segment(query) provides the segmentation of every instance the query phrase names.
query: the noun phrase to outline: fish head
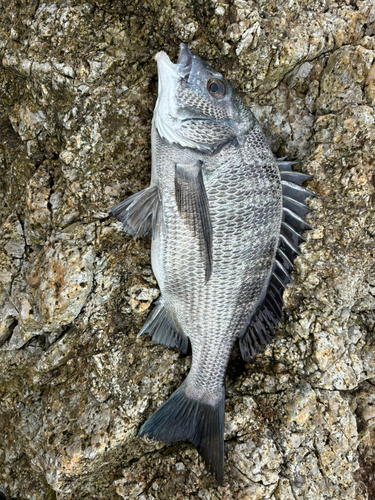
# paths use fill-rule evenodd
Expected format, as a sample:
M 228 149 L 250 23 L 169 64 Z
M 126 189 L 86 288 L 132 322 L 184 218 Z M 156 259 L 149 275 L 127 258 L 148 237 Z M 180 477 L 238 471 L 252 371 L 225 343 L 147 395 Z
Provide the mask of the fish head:
M 237 140 L 254 124 L 255 120 L 252 114 L 222 75 L 214 69 L 182 43 L 180 47 L 180 53 L 176 64 L 172 63 L 167 54 L 162 51 L 156 54 L 155 59 L 158 65 L 158 97 L 154 113 L 153 123 L 161 137 L 167 141 L 181 146 L 195 149 L 205 153 L 213 153 L 224 144 Z

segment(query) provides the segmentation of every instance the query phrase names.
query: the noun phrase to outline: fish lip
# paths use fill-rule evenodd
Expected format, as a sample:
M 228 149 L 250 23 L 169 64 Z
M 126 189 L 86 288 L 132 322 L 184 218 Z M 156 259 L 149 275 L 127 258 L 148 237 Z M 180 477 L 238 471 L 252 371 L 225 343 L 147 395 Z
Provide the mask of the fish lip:
M 168 56 L 166 52 L 162 51 L 159 51 L 154 57 L 155 60 L 158 64 L 158 68 L 160 64 L 160 63 L 164 63 L 171 69 L 175 71 L 176 71 L 176 65 L 172 63 Z
M 170 70 L 171 70 L 175 73 L 180 77 L 185 78 L 190 74 L 193 59 L 193 55 L 189 48 L 183 43 L 180 43 L 180 51 L 177 63 L 173 64 L 170 59 L 166 52 L 160 51 L 153 57 L 158 64 L 158 69 L 161 70 L 161 68 L 166 66 Z

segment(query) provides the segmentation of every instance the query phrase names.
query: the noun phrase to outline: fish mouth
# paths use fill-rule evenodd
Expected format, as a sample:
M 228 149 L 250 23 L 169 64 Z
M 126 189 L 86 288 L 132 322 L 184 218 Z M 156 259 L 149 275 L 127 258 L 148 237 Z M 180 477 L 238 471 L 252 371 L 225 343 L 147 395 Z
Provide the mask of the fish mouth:
M 193 59 L 193 55 L 189 48 L 182 42 L 180 45 L 180 51 L 177 63 L 173 64 L 170 59 L 166 52 L 160 50 L 154 57 L 158 64 L 159 73 L 160 72 L 166 69 L 172 70 L 177 75 L 180 77 L 185 78 L 189 76 L 192 66 Z

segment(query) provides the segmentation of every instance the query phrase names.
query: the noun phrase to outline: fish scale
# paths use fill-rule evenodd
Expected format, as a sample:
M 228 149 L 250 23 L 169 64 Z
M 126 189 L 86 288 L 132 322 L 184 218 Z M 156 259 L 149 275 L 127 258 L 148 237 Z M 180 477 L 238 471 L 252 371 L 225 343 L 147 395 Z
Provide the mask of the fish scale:
M 184 382 L 141 428 L 140 435 L 169 443 L 187 439 L 191 440 L 218 481 L 222 483 L 224 468 L 224 426 L 225 374 L 233 343 L 238 339 L 243 358 L 247 361 L 267 344 L 276 332 L 282 313 L 282 294 L 289 280 L 302 231 L 310 226 L 303 220 L 308 210 L 303 200 L 313 194 L 300 186 L 309 177 L 292 169 L 293 163 L 282 159 L 276 161 L 254 116 L 222 76 L 182 44 L 178 62 L 174 65 L 163 51 L 158 53 L 159 94 L 155 108 L 151 135 L 152 149 L 152 173 L 150 186 L 114 207 L 111 213 L 119 219 L 129 233 L 135 235 L 152 234 L 151 263 L 162 294 L 138 335 L 148 332 L 154 341 L 186 351 L 190 342 L 192 353 L 191 369 Z
M 167 311 L 172 308 L 176 316 L 187 319 L 181 325 L 185 333 L 191 339 L 193 354 L 196 339 L 204 338 L 211 339 L 223 336 L 227 345 L 225 350 L 230 352 L 238 331 L 227 331 L 233 316 L 239 291 L 245 282 L 250 282 L 250 286 L 257 287 L 258 280 L 266 283 L 271 270 L 261 263 L 252 274 L 251 269 L 256 263 L 255 259 L 248 259 L 251 254 L 263 254 L 269 238 L 273 241 L 272 261 L 276 250 L 276 240 L 274 236 L 279 233 L 278 224 L 273 223 L 268 236 L 265 224 L 267 219 L 271 221 L 281 219 L 281 187 L 278 198 L 272 203 L 276 206 L 271 211 L 270 202 L 266 202 L 266 207 L 263 214 L 259 199 L 254 203 L 250 194 L 251 190 L 255 192 L 255 199 L 259 190 L 263 193 L 263 200 L 267 200 L 266 177 L 256 172 L 251 176 L 248 169 L 239 162 L 235 151 L 233 161 L 223 168 L 221 157 L 231 155 L 230 151 L 226 151 L 208 164 L 207 170 L 212 169 L 216 174 L 206 185 L 213 228 L 213 274 L 208 284 L 204 283 L 204 274 L 199 268 L 199 249 L 189 230 L 178 217 L 173 190 L 170 195 L 169 218 L 165 223 L 169 233 L 157 243 L 160 261 L 159 269 L 163 268 L 163 276 L 156 275 L 157 280 L 166 284 L 163 294 Z M 174 170 L 169 168 L 164 154 L 160 153 L 160 161 L 158 178 L 167 175 Z M 238 306 L 242 314 L 253 308 L 254 304 L 250 302 L 251 290 L 247 290 L 247 294 Z M 232 279 L 228 282 L 227 269 L 236 268 L 236 280 Z M 262 224 L 262 240 L 255 242 L 253 237 L 258 237 L 260 220 Z M 207 360 L 217 357 L 208 349 L 204 354 Z M 275 178 L 278 179 L 276 162 L 272 159 Z M 265 278 L 259 274 L 259 267 L 267 270 Z M 168 147 L 168 160 L 173 162 L 173 155 Z M 219 315 L 216 309 L 217 304 L 223 304 Z M 219 354 L 225 359 L 229 356 L 221 350 Z M 217 383 L 221 386 L 222 381 L 220 372 Z M 233 251 L 234 245 L 238 246 L 238 253 Z M 249 185 L 248 191 L 244 189 L 244 183 Z M 201 360 L 197 353 L 193 360 Z M 194 266 L 185 265 L 192 260 Z M 254 273 L 257 282 L 251 279 Z M 254 206 L 253 214 L 249 209 Z M 275 212 L 280 212 L 275 219 Z M 168 276 L 169 284 L 164 277 Z M 201 326 L 198 332 L 197 323 Z M 222 373 L 226 367 L 224 363 Z M 213 369 L 215 377 L 217 372 Z

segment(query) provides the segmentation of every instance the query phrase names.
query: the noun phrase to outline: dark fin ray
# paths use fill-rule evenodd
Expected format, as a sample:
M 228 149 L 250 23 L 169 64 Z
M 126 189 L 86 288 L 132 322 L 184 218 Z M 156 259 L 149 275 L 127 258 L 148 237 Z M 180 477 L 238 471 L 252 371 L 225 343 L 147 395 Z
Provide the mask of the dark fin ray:
M 263 321 L 263 315 L 261 310 L 259 310 L 259 311 L 254 322 L 253 321 L 253 326 L 256 331 L 259 340 L 260 340 L 259 344 L 264 345 L 268 344 L 271 339 L 271 336 L 266 324 Z
M 292 236 L 296 236 L 297 237 L 297 241 L 298 243 L 298 238 L 302 240 L 302 241 L 306 241 L 304 237 L 301 236 L 301 234 L 285 221 L 282 221 L 282 227 L 281 229 L 284 233 L 285 235 L 285 231 L 289 232 Z M 293 241 L 294 241 L 293 237 L 292 240 Z
M 130 235 L 137 236 L 143 236 L 151 234 L 153 218 L 153 214 L 160 211 L 159 205 L 160 203 L 159 195 L 157 186 L 153 185 L 133 195 L 111 209 L 110 213 L 122 223 L 124 228 Z
M 187 353 L 189 342 L 188 338 L 177 330 L 169 319 L 163 303 L 161 299 L 157 299 L 155 306 L 147 318 L 145 323 L 138 334 L 138 337 L 145 333 L 149 334 L 154 342 L 170 347 L 175 347 L 185 354 Z
M 280 172 L 287 171 L 292 171 L 292 166 L 301 162 L 295 161 L 287 161 L 286 158 L 288 157 L 284 156 L 286 157 L 277 158 L 276 161 Z
M 278 266 L 284 274 L 284 275 L 289 277 L 290 276 L 288 271 L 279 260 L 277 255 L 275 261 L 276 266 Z
M 249 332 L 245 332 L 247 333 L 242 337 L 241 336 L 239 340 L 239 344 L 241 355 L 243 360 L 248 361 L 252 358 L 251 357 L 256 355 L 257 353 L 258 352 L 254 349 L 253 342 L 251 342 L 253 335 L 251 335 L 251 328 L 249 328 Z
M 267 299 L 265 302 L 266 307 L 263 311 L 263 315 L 271 330 L 276 328 L 278 326 L 279 318 L 271 302 Z
M 283 213 L 278 247 L 274 264 L 263 301 L 259 304 L 248 326 L 239 337 L 239 343 L 242 356 L 245 361 L 249 361 L 251 357 L 261 351 L 270 341 L 277 329 L 282 316 L 283 294 L 285 287 L 290 281 L 290 274 L 294 268 L 293 262 L 295 257 L 299 254 L 298 249 L 301 240 L 305 241 L 301 234 L 304 230 L 312 228 L 303 218 L 311 211 L 304 203 L 306 198 L 316 196 L 301 186 L 304 182 L 312 177 L 292 170 L 293 165 L 299 162 L 288 162 L 285 157 L 277 159 L 277 164 L 279 168 L 282 181 Z
M 301 186 L 305 181 L 312 179 L 312 176 L 291 170 L 289 171 L 280 171 L 281 179 L 287 181 L 297 184 Z
M 294 262 L 294 260 L 297 254 L 291 247 L 290 245 L 286 244 L 284 240 L 281 238 L 279 238 L 279 247 L 284 254 L 286 255 L 290 262 Z
M 280 240 L 286 244 L 296 255 L 299 255 L 298 249 L 289 238 L 287 238 L 282 232 L 280 235 Z
M 271 275 L 270 281 L 269 284 L 269 289 L 272 291 L 274 299 L 277 300 L 279 304 L 281 309 L 282 309 L 283 303 L 282 297 L 283 297 L 284 288 L 281 283 L 277 280 Z
M 283 196 L 287 196 L 301 203 L 308 197 L 315 197 L 316 195 L 308 190 L 290 181 L 283 180 L 281 181 L 282 187 L 282 192 Z
M 293 211 L 301 217 L 305 217 L 307 214 L 311 212 L 311 209 L 308 207 L 302 202 L 296 201 L 298 200 L 293 199 L 293 197 L 287 196 L 283 194 L 283 207 L 289 209 Z
M 205 273 L 206 283 L 209 279 L 212 271 L 212 227 L 209 209 L 209 205 L 202 174 L 202 162 L 198 161 L 193 165 L 176 165 L 175 170 L 175 192 L 177 205 L 179 212 L 187 224 L 199 241 L 201 250 L 205 263 Z
M 309 223 L 308 223 L 294 211 L 289 209 L 285 207 L 283 207 L 283 219 L 291 226 L 295 229 L 300 232 L 306 229 L 312 229 L 312 228 Z
M 291 260 L 289 260 L 288 256 L 285 254 L 279 246 L 277 250 L 277 254 L 276 259 L 278 259 L 286 269 L 290 272 L 295 269 L 293 268 L 295 267 Z
M 271 279 L 274 279 L 281 285 L 282 291 L 283 292 L 286 286 L 290 281 L 290 278 L 288 274 L 286 275 L 277 267 L 275 266 L 271 276 Z
M 224 416 L 225 394 L 224 387 L 221 399 L 214 406 L 205 402 L 188 397 L 185 392 L 186 380 L 171 396 L 146 422 L 140 430 L 139 435 L 167 443 L 171 443 L 184 440 L 191 440 L 207 466 L 221 485 L 223 481 L 224 465 Z
M 274 289 L 272 284 L 270 284 L 267 293 L 267 297 L 269 297 L 272 304 L 277 314 L 281 317 L 283 304 L 282 299 L 278 291 Z

